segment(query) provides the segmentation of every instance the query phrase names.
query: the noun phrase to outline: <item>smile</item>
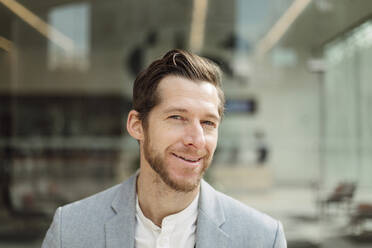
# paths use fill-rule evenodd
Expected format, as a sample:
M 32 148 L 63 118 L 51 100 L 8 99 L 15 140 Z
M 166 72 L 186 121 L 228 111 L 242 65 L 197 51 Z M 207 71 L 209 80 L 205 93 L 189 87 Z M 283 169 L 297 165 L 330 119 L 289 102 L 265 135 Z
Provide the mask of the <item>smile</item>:
M 176 155 L 176 157 L 188 162 L 193 162 L 193 163 L 197 162 L 201 160 L 201 158 L 194 159 L 192 158 L 186 158 L 178 155 L 174 153 L 172 153 L 175 157 Z

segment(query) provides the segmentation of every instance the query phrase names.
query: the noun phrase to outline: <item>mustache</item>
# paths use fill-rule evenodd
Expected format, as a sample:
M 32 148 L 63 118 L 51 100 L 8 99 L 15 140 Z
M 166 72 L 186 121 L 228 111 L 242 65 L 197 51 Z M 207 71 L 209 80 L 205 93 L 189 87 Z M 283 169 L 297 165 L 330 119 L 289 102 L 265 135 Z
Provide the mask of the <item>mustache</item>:
M 204 157 L 209 156 L 209 152 L 206 150 L 197 149 L 190 147 L 184 147 L 182 148 L 181 148 L 173 150 L 175 153 L 180 154 L 187 154 L 191 156 Z

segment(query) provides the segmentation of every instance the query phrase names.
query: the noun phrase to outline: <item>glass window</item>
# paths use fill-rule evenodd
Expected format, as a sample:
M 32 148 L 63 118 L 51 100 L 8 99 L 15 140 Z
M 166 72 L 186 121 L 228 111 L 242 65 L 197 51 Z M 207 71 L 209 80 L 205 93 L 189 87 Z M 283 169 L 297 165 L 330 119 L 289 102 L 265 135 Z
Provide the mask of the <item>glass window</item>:
M 53 29 L 50 35 L 50 39 L 48 41 L 48 68 L 52 70 L 61 69 L 70 69 L 87 70 L 90 63 L 89 57 L 90 53 L 90 3 L 75 3 L 71 4 L 54 7 L 48 12 L 48 23 Z M 62 42 L 56 45 L 55 40 Z M 61 48 L 61 43 L 66 45 Z

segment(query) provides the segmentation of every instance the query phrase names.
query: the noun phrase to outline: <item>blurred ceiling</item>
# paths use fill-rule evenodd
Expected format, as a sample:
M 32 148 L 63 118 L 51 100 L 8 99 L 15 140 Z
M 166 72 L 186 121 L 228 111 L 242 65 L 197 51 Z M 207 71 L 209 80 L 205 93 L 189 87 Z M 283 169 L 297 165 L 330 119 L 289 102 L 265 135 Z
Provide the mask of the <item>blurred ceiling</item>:
M 372 16 L 372 1 L 360 0 L 312 0 L 310 5 L 306 8 L 285 33 L 277 45 L 288 47 L 304 47 L 316 50 L 320 48 L 323 44 L 342 32 L 349 29 L 358 24 L 362 21 Z M 249 1 L 249 3 L 240 0 L 236 0 L 238 7 L 236 20 L 238 27 L 237 29 L 244 38 L 256 37 L 251 39 L 252 42 L 256 42 L 259 36 L 263 37 L 273 24 L 278 20 L 280 16 L 294 0 L 282 0 L 278 1 L 264 0 Z M 76 0 L 50 0 L 46 1 L 40 0 L 19 0 L 18 2 L 31 10 L 36 14 L 40 11 L 59 5 L 76 2 L 81 2 Z M 16 17 L 2 2 L 7 0 L 0 0 L 0 35 L 6 39 L 11 40 L 11 20 Z M 246 16 L 241 14 L 246 12 Z M 242 17 L 245 20 L 241 21 Z M 255 34 L 248 34 L 250 32 Z
M 300 47 L 309 49 L 315 52 L 323 47 L 323 45 L 339 35 L 360 24 L 367 19 L 372 18 L 372 1 L 358 0 L 339 0 L 335 1 L 329 0 L 315 1 L 313 0 L 312 2 L 297 19 L 290 28 L 279 43 L 280 46 L 289 47 Z

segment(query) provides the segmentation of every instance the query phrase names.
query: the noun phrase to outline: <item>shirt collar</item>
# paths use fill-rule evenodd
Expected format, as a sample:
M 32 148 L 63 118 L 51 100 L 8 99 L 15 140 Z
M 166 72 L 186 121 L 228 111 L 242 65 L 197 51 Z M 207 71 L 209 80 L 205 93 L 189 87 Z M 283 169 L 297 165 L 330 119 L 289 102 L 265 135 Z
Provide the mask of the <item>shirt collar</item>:
M 179 224 L 184 224 L 191 221 L 190 225 L 191 224 L 195 222 L 197 217 L 198 205 L 198 201 L 200 193 L 199 191 L 197 195 L 194 199 L 185 209 L 179 212 L 165 217 L 162 221 L 162 227 L 173 227 L 172 229 Z M 161 230 L 161 228 L 154 224 L 150 219 L 145 216 L 144 215 L 139 205 L 138 197 L 136 194 L 136 207 L 137 215 L 148 228 L 159 231 Z

